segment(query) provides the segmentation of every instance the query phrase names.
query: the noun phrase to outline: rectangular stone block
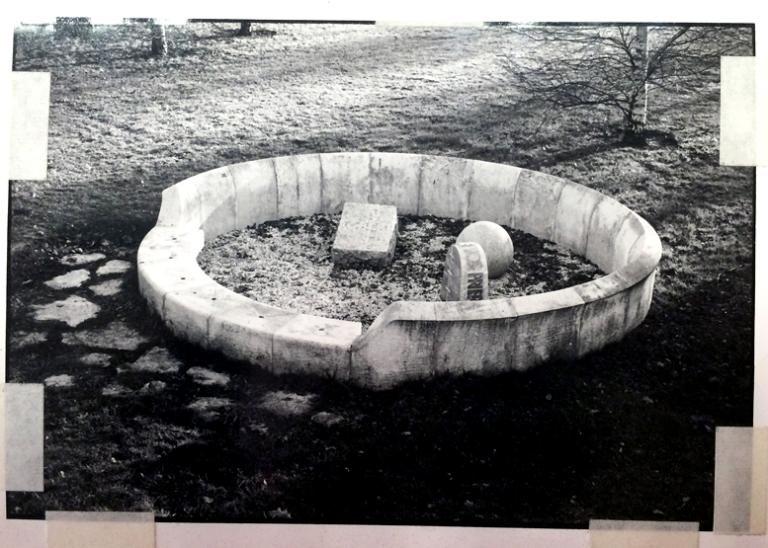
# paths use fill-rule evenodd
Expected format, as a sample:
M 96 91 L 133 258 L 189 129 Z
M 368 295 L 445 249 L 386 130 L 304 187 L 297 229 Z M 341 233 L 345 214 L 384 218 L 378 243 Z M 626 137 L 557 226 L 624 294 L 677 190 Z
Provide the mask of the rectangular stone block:
M 252 301 L 247 304 L 212 314 L 208 321 L 208 336 L 210 347 L 220 350 L 230 358 L 261 364 L 266 370 L 272 370 L 272 351 L 274 334 L 288 322 L 295 320 L 297 314 L 287 312 L 278 308 Z
M 510 299 L 494 299 L 476 302 L 449 302 L 436 304 L 436 333 L 433 353 L 434 365 L 435 372 L 472 372 L 482 374 L 502 371 L 509 368 L 515 351 L 517 314 Z
M 236 294 L 209 279 L 205 285 L 194 287 L 187 287 L 169 292 L 164 296 L 162 316 L 170 330 L 177 334 L 183 334 L 183 338 L 209 348 L 208 331 L 208 318 L 224 309 L 244 306 L 253 301 L 244 296 Z
M 578 330 L 583 301 L 573 287 L 549 293 L 513 298 L 512 302 L 518 315 L 516 330 L 517 336 L 513 361 L 513 368 L 520 370 L 554 359 L 575 359 L 578 355 Z
M 467 218 L 473 220 L 485 220 L 508 226 L 513 226 L 512 216 L 517 182 L 521 169 L 516 167 L 481 161 L 475 161 L 473 164 L 472 181 L 469 193 L 469 202 L 467 210 Z
M 544 239 L 554 240 L 554 229 L 558 203 L 565 181 L 557 177 L 538 172 L 527 170 L 522 170 L 517 183 L 513 215 L 514 227 Z
M 578 293 L 585 303 L 589 303 L 593 301 L 612 296 L 621 291 L 629 287 L 625 278 L 618 272 L 612 272 L 612 273 L 594 280 L 572 287 Z
M 144 237 L 139 248 L 137 259 L 137 263 L 160 261 L 166 260 L 179 254 L 196 257 L 204 246 L 204 234 L 202 230 L 182 230 L 175 227 L 168 227 L 156 226 Z
M 431 156 L 425 156 L 422 166 L 418 214 L 461 219 L 466 219 L 469 202 L 469 192 L 472 182 L 472 162 L 463 159 Z
M 275 168 L 272 159 L 267 159 L 236 164 L 228 166 L 234 181 L 236 205 L 236 228 L 240 229 L 278 218 L 277 187 Z
M 633 329 L 641 324 L 645 318 L 650 308 L 652 300 L 655 277 L 654 271 L 643 280 L 633 286 L 625 292 L 627 299 L 627 307 L 625 327 L 625 331 Z
M 614 247 L 618 233 L 624 221 L 632 212 L 612 198 L 605 197 L 596 205 L 591 218 L 585 257 L 605 272 L 610 272 L 614 264 Z
M 197 229 L 201 227 L 202 221 L 198 187 L 192 179 L 186 179 L 167 188 L 162 191 L 161 205 L 156 226 L 160 226 Z
M 369 168 L 369 195 L 367 202 L 395 206 L 400 214 L 417 215 L 418 211 L 422 156 L 411 154 L 383 153 L 371 153 Z
M 352 364 L 351 379 L 366 386 L 376 389 L 384 389 L 406 379 L 421 378 L 431 375 L 433 370 L 433 362 L 432 358 L 436 331 L 435 302 L 400 302 L 393 303 L 380 314 L 364 335 L 354 342 L 352 349 Z
M 394 256 L 398 228 L 397 211 L 395 206 L 348 202 L 344 206 L 332 248 L 332 259 L 335 265 L 342 267 L 357 267 L 382 268 L 390 264 Z
M 221 167 L 195 176 L 190 179 L 198 186 L 199 206 L 201 210 L 201 225 L 207 241 L 236 228 L 236 199 L 234 183 L 231 173 L 227 167 Z
M 322 193 L 320 162 L 318 155 L 310 154 L 273 158 L 277 180 L 277 194 L 278 218 L 312 215 L 321 211 Z
M 614 246 L 614 252 L 611 270 L 616 270 L 626 265 L 629 259 L 629 255 L 631 250 L 637 241 L 644 235 L 645 229 L 640 217 L 634 213 L 630 213 L 624 220 L 617 234 Z
M 365 203 L 369 201 L 370 189 L 369 177 L 370 167 L 370 155 L 366 153 L 339 153 L 335 154 L 324 154 L 320 156 L 322 175 L 322 212 L 330 214 L 340 213 L 345 202 Z
M 142 258 L 138 259 L 140 263 L 138 274 L 139 292 L 158 313 L 162 313 L 164 299 L 169 287 L 176 291 L 189 287 L 201 286 L 211 282 L 210 278 L 202 271 L 194 257 L 176 257 L 142 263 Z
M 593 301 L 583 305 L 582 311 L 580 315 L 580 327 L 578 333 L 578 356 L 583 356 L 610 343 L 618 341 L 624 336 L 627 311 L 630 297 L 626 292 L 620 292 L 612 296 Z
M 586 251 L 591 216 L 596 206 L 604 196 L 598 192 L 581 185 L 570 182 L 565 182 L 558 201 L 555 217 L 554 234 L 553 240 L 580 255 L 585 255 Z
M 350 379 L 350 351 L 352 343 L 362 332 L 362 325 L 358 322 L 351 322 L 302 314 L 298 314 L 279 328 L 274 334 L 272 356 L 273 371 L 277 373 L 301 373 L 322 374 L 328 377 L 343 380 Z

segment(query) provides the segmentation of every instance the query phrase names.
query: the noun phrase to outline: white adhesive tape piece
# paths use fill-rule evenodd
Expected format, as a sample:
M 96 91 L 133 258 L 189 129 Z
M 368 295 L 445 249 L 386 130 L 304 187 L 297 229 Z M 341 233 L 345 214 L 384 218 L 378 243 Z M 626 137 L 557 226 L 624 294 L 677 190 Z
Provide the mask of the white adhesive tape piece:
M 699 544 L 699 524 L 695 522 L 636 521 L 630 520 L 590 520 L 589 527 L 590 541 L 589 548 L 697 548 Z
M 9 175 L 10 180 L 45 180 L 47 176 L 48 130 L 51 75 L 46 72 L 11 72 L 10 110 Z
M 150 512 L 46 512 L 47 548 L 155 548 L 156 542 L 154 514 Z
M 43 491 L 44 425 L 44 390 L 42 384 L 22 384 L 10 383 L 3 386 L 5 398 L 5 491 Z
M 766 499 L 768 492 L 768 428 L 734 427 L 718 427 L 716 431 L 714 507 L 713 532 L 720 534 L 745 534 L 764 535 L 766 531 Z
M 757 160 L 765 161 L 764 144 L 759 141 L 764 140 L 759 133 L 765 124 L 758 124 L 758 92 L 761 91 L 758 84 L 757 57 L 721 57 L 720 120 L 720 164 L 730 166 L 750 166 L 765 165 Z

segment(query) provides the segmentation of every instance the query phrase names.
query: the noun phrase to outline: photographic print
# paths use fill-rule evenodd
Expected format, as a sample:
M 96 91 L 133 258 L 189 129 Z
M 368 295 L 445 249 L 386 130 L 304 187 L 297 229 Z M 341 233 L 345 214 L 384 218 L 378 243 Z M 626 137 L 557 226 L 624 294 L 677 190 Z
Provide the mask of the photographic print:
M 173 24 L 149 18 L 102 26 L 82 17 L 62 17 L 47 25 L 20 24 L 14 32 L 13 70 L 51 73 L 47 178 L 10 181 L 6 382 L 44 384 L 44 490 L 6 493 L 8 519 L 44 518 L 46 511 L 152 511 L 157 521 L 586 528 L 590 519 L 688 521 L 712 531 L 716 426 L 752 426 L 754 362 L 755 168 L 719 164 L 720 58 L 754 55 L 754 25 L 673 23 L 527 24 L 489 22 L 465 27 L 205 20 Z

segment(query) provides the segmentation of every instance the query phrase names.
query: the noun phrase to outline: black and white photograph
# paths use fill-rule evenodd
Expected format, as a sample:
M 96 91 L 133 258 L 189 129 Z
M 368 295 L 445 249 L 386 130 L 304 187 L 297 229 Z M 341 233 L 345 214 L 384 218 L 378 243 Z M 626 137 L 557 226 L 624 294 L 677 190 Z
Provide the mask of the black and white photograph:
M 44 391 L 42 489 L 6 491 L 7 519 L 44 520 L 47 512 L 150 512 L 158 522 L 402 525 L 586 529 L 591 519 L 697 522 L 700 531 L 713 531 L 716 428 L 753 426 L 756 168 L 721 165 L 721 59 L 755 55 L 755 26 L 750 23 L 527 23 L 487 21 L 465 26 L 382 24 L 376 21 L 293 21 L 127 18 L 108 24 L 65 13 L 48 23 L 18 23 L 13 36 L 13 71 L 50 74 L 46 174 L 39 180 L 14 179 L 9 182 L 5 382 L 42 385 Z

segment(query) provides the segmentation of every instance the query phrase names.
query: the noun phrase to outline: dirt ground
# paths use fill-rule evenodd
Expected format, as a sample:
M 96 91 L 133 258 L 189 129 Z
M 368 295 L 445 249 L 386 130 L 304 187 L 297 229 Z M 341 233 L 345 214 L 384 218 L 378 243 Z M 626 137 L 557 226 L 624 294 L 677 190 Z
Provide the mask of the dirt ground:
M 298 25 L 271 25 L 274 36 L 233 37 L 235 25 L 196 25 L 169 28 L 170 56 L 164 60 L 148 59 L 149 35 L 144 27 L 96 28 L 87 40 L 59 39 L 39 28 L 17 31 L 15 69 L 52 71 L 48 180 L 11 182 L 7 381 L 50 383 L 46 388 L 45 493 L 8 493 L 9 517 L 41 517 L 44 510 L 152 510 L 160 519 L 585 527 L 590 518 L 699 521 L 703 530 L 711 529 L 715 426 L 752 424 L 754 169 L 718 166 L 718 78 L 695 96 L 662 91 L 650 96 L 649 123 L 666 137 L 642 147 L 623 146 L 603 112 L 535 110 L 510 91 L 500 58 L 530 46 L 500 27 L 455 29 Z M 527 372 L 492 377 L 441 377 L 377 393 L 321 379 L 273 375 L 184 344 L 169 334 L 139 299 L 135 270 L 135 250 L 156 219 L 162 189 L 193 174 L 225 164 L 285 154 L 368 150 L 439 154 L 507 163 L 563 176 L 613 196 L 645 217 L 658 231 L 664 247 L 653 304 L 645 322 L 622 341 L 574 363 L 550 363 Z M 64 255 L 101 252 L 106 258 L 84 267 L 92 280 L 119 280 L 115 295 L 97 295 L 87 285 L 62 291 L 43 283 L 73 269 L 59 262 Z M 31 307 L 78 295 L 102 307 L 98 315 L 75 328 L 53 321 L 36 321 Z M 103 341 L 103 328 L 129 333 L 136 345 L 95 346 L 86 331 Z M 126 273 L 98 274 L 105 261 L 120 259 L 134 264 Z
M 393 260 L 385 269 L 355 268 L 337 268 L 332 261 L 331 252 L 341 214 L 282 219 L 226 233 L 207 243 L 197 258 L 201 268 L 217 282 L 256 301 L 290 311 L 313 314 L 343 320 L 361 322 L 365 330 L 389 304 L 398 301 L 438 301 L 447 251 L 470 221 L 429 216 L 420 217 L 404 215 L 398 217 L 398 235 Z M 595 279 L 604 275 L 594 264 L 562 247 L 518 230 L 505 227 L 513 243 L 514 257 L 506 272 L 501 277 L 488 279 L 488 299 L 535 294 L 565 288 Z

